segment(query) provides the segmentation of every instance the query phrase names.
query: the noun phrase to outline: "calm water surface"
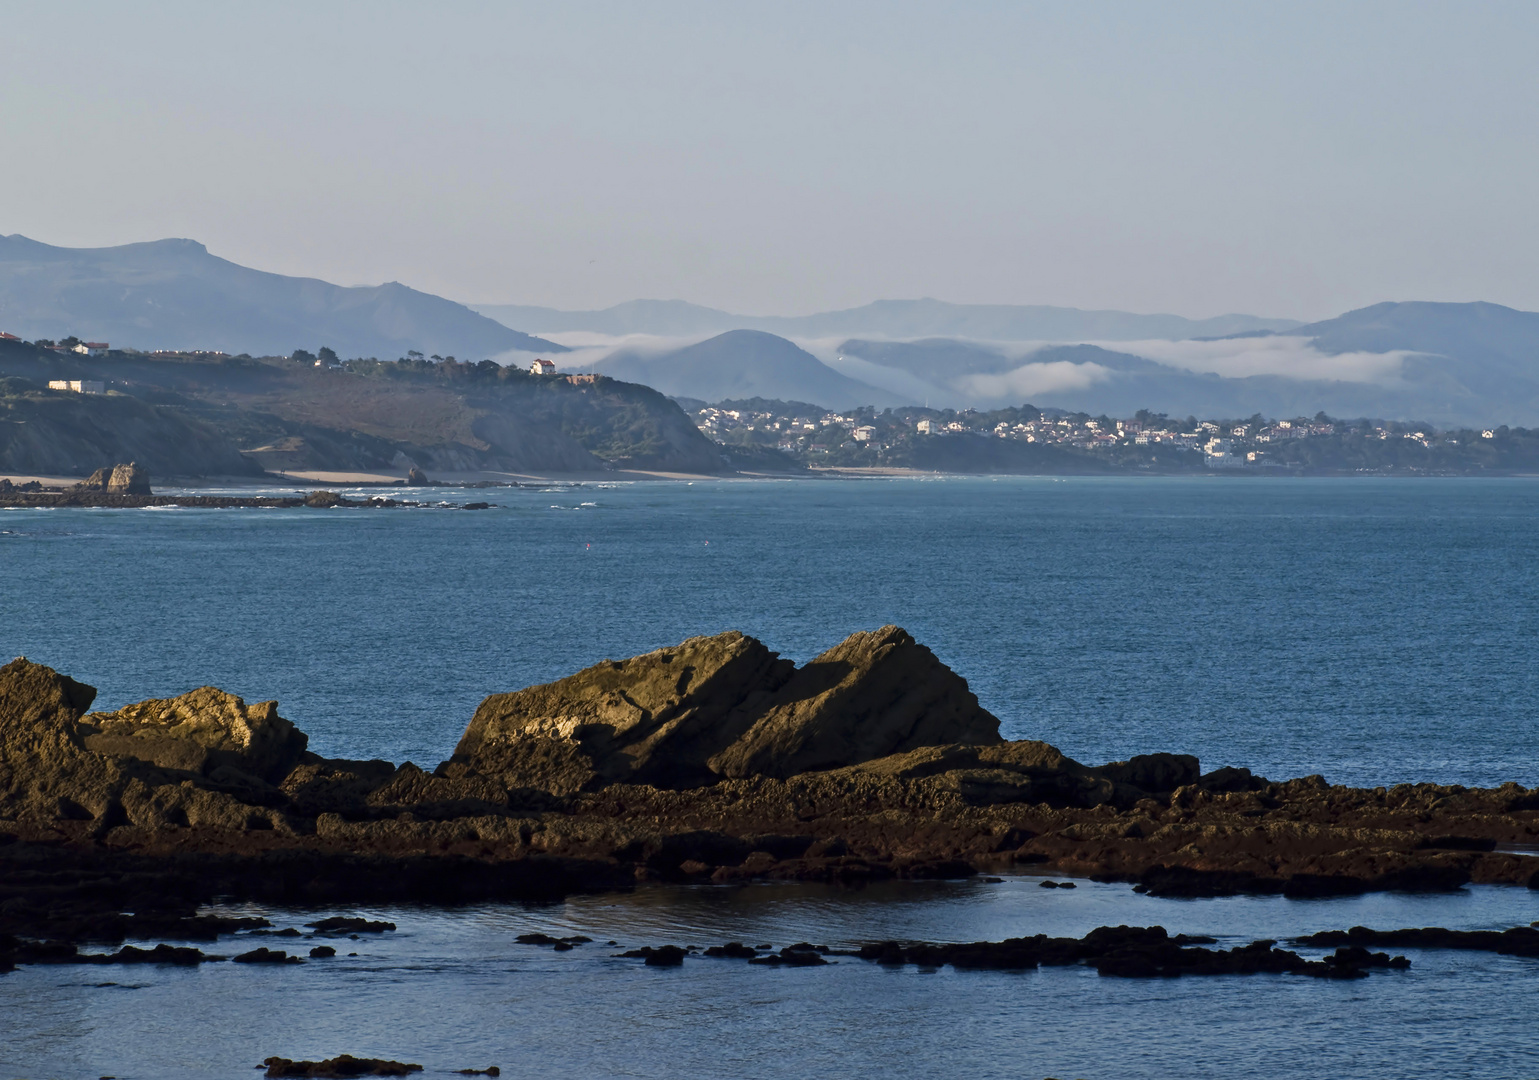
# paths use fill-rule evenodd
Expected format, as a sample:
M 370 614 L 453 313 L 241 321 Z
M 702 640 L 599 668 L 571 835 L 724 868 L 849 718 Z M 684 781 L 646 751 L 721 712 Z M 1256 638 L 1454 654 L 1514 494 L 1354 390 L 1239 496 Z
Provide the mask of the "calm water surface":
M 1534 647 L 1539 624 L 1539 482 L 1521 480 L 996 479 L 618 484 L 422 495 L 501 502 L 493 511 L 0 511 L 0 654 L 29 656 L 98 686 L 103 708 L 212 683 L 255 700 L 275 697 L 322 754 L 436 762 L 448 754 L 480 698 L 700 634 L 738 627 L 801 662 L 855 630 L 901 623 L 967 679 L 1008 736 L 1046 739 L 1088 763 L 1169 749 L 1281 778 L 1317 772 L 1355 785 L 1417 780 L 1538 785 Z M 1539 893 L 1471 888 L 1453 896 L 1162 901 L 1087 882 L 1069 893 L 1015 880 L 839 892 L 805 888 L 656 889 L 535 909 L 495 906 L 448 912 L 389 911 L 398 933 L 353 944 L 360 956 L 284 969 L 31 968 L 0 978 L 0 1076 L 245 1077 L 261 1057 L 369 1053 L 420 1061 L 435 1072 L 496 1063 L 510 1076 L 804 1076 L 814 1073 L 1028 1077 L 1539 1076 L 1539 964 L 1483 954 L 1412 953 L 1413 968 L 1343 985 L 1280 977 L 1123 981 L 1072 968 L 1022 974 L 891 971 L 857 962 L 790 972 L 695 960 L 678 972 L 647 969 L 598 944 L 560 955 L 512 943 L 525 930 L 580 932 L 625 944 L 986 939 L 1124 923 L 1222 935 L 1227 944 L 1357 924 L 1504 927 L 1539 919 Z M 280 925 L 306 922 L 314 913 L 273 912 Z
M 30 656 L 99 687 L 103 708 L 212 683 L 254 700 L 275 698 L 323 754 L 435 762 L 447 756 L 481 698 L 699 635 L 736 627 L 802 662 L 856 630 L 900 623 L 964 676 L 1010 737 L 1040 738 L 1091 764 L 1158 749 L 1199 754 L 1206 768 L 1235 763 L 1278 778 L 1321 772 L 1331 781 L 1370 785 L 1406 781 L 1539 784 L 1533 744 L 1539 718 L 1539 480 L 1005 479 L 652 483 L 442 494 L 502 502 L 494 511 L 0 511 L 0 654 Z

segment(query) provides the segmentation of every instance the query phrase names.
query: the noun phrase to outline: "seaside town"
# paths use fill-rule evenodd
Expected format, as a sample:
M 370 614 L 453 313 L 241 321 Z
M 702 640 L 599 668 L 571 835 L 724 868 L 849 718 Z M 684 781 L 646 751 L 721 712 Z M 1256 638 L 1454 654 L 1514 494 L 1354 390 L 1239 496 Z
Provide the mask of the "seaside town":
M 773 448 L 807 465 L 909 465 L 930 457 L 1016 457 L 1034 447 L 1072 453 L 1113 465 L 1147 464 L 1216 470 L 1278 470 L 1317 465 L 1353 446 L 1374 460 L 1372 468 L 1391 467 L 1404 449 L 1411 453 L 1410 469 L 1435 465 L 1437 455 L 1469 457 L 1484 442 L 1489 449 L 1531 436 L 1525 429 L 1439 430 L 1428 424 L 1363 419 L 1344 421 L 1319 413 L 1313 417 L 1222 419 L 1175 418 L 1143 409 L 1125 419 L 1025 406 L 989 411 L 906 408 L 830 411 L 805 403 L 752 399 L 711 404 L 682 401 L 702 431 L 723 445 Z M 998 440 L 1005 446 L 989 447 L 982 440 Z

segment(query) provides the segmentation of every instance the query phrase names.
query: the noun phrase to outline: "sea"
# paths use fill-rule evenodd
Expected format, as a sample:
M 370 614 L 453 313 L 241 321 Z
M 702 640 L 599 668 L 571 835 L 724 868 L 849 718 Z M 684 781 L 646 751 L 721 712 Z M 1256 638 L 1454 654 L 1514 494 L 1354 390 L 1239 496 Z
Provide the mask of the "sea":
M 886 478 L 650 481 L 388 491 L 429 504 L 415 509 L 0 510 L 0 655 L 24 655 L 97 687 L 99 709 L 213 684 L 253 701 L 274 699 L 323 755 L 435 764 L 449 755 L 480 699 L 696 636 L 737 628 L 801 663 L 856 631 L 897 623 L 963 676 L 1009 738 L 1044 739 L 1088 765 L 1166 750 L 1280 779 L 1314 774 L 1359 787 L 1412 782 L 1539 786 L 1539 480 L 1518 478 Z M 1233 944 L 1355 925 L 1503 928 L 1539 920 L 1539 891 L 1473 886 L 1451 895 L 1160 900 L 1105 883 L 1051 891 L 1026 873 L 992 881 L 896 883 L 854 891 L 803 885 L 656 887 L 556 904 L 262 913 L 282 927 L 341 912 L 391 919 L 399 929 L 349 942 L 337 959 L 283 968 L 24 968 L 0 978 L 0 1077 L 246 1077 L 263 1057 L 378 1056 L 423 1063 L 426 1077 L 494 1064 L 515 1077 L 801 1077 L 815 1074 L 1010 1077 L 1539 1076 L 1539 961 L 1413 949 L 1411 968 L 1342 984 L 1284 976 L 1119 980 L 1076 967 L 1019 974 L 885 969 L 856 960 L 785 971 L 693 957 L 678 969 L 652 969 L 613 954 L 646 944 L 851 944 L 890 937 L 953 942 L 1153 923 Z M 595 938 L 563 954 L 512 941 L 531 930 Z

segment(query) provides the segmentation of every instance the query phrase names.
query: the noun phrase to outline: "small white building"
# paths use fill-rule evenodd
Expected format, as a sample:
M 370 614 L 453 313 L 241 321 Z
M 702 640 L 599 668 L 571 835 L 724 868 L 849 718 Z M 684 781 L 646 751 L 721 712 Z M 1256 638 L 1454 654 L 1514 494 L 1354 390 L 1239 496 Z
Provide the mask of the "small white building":
M 49 389 L 54 390 L 87 394 L 105 394 L 105 386 L 102 381 L 88 380 L 49 380 Z
M 876 431 L 875 426 L 861 426 L 855 428 L 852 432 L 852 438 L 858 442 L 869 442 L 873 437 Z
M 537 358 L 531 363 L 529 371 L 534 375 L 552 375 L 556 374 L 556 366 L 554 362 L 544 359 Z
M 74 346 L 72 351 L 82 355 L 95 356 L 102 356 L 106 354 L 109 348 L 109 344 L 104 342 L 81 342 Z
M 916 423 L 916 431 L 921 434 L 933 434 L 936 429 L 936 424 L 932 420 L 926 419 L 922 419 Z

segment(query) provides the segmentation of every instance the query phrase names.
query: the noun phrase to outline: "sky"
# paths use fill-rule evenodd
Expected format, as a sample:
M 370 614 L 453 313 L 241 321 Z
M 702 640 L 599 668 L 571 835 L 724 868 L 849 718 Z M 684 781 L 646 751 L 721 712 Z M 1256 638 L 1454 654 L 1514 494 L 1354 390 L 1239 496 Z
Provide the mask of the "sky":
M 746 314 L 802 314 L 895 297 L 1104 308 L 1204 317 L 1230 312 L 1315 320 L 1382 300 L 1483 300 L 1539 310 L 1539 78 L 1539 3 L 837 3 L 326 3 L 6 3 L 0 10 L 0 230 L 63 246 L 96 247 L 174 236 L 202 240 L 214 254 L 261 269 L 358 285 L 394 280 L 467 302 L 594 308 L 636 298 L 678 298 Z

